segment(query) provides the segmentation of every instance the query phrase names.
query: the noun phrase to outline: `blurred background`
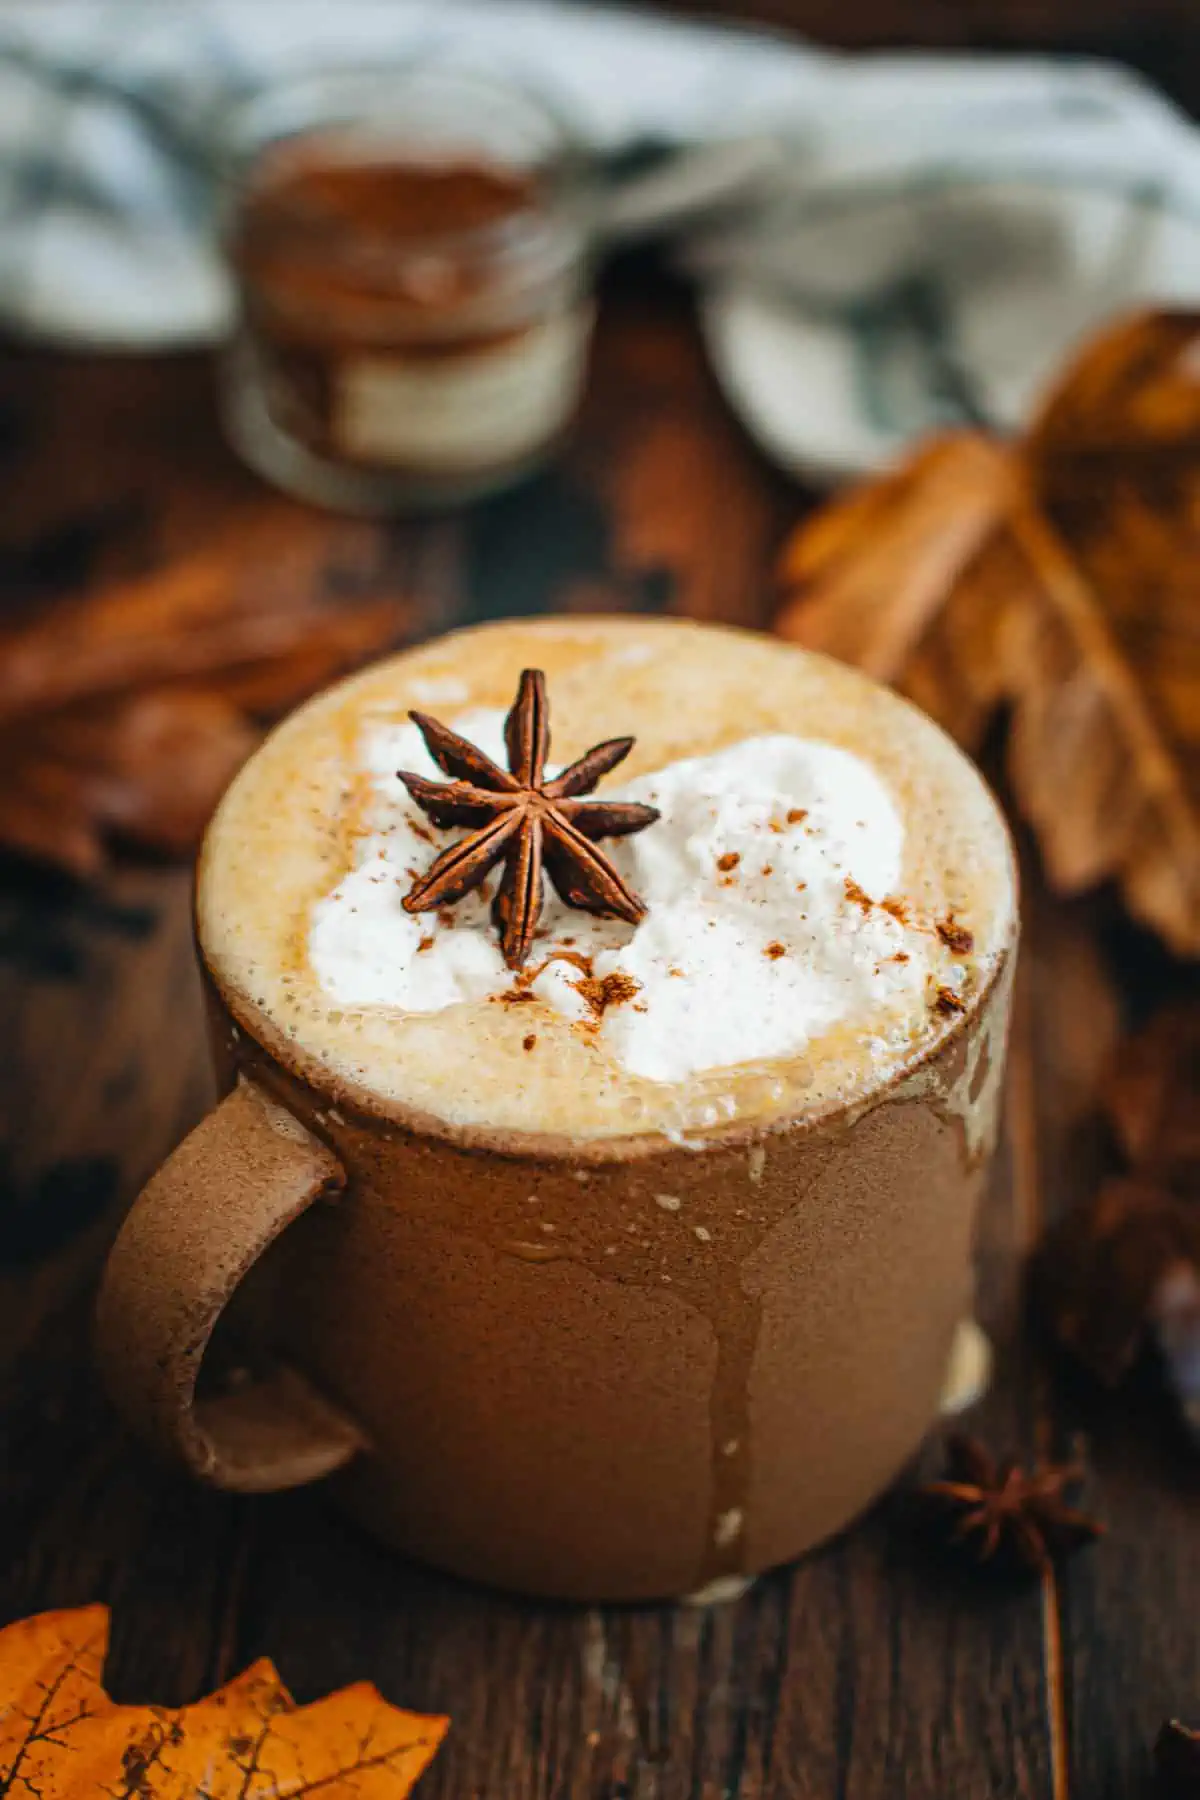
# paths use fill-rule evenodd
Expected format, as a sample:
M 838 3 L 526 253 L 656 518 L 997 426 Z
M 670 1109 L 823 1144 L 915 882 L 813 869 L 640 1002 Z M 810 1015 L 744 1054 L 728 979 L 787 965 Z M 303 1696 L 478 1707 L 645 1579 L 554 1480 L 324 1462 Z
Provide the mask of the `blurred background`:
M 187 1701 L 265 1652 L 304 1699 L 366 1674 L 406 1704 L 454 1712 L 454 1729 L 421 1793 L 523 1796 L 1085 1794 L 1111 1800 L 1142 1792 L 1162 1718 L 1195 1716 L 1200 1685 L 1196 1435 L 1200 1428 L 1196 962 L 1200 949 L 1200 23 L 1196 0 L 813 0 L 609 9 L 545 0 L 0 0 L 0 1502 L 0 1615 L 114 1599 L 113 1693 Z M 973 1422 L 1029 1460 L 1087 1427 L 1110 1544 L 999 1608 L 900 1555 L 882 1514 L 728 1609 L 550 1618 L 407 1569 L 331 1521 L 311 1494 L 248 1502 L 184 1487 L 115 1435 L 88 1374 L 89 1292 L 122 1209 L 212 1100 L 191 924 L 191 858 L 220 790 L 273 721 L 321 685 L 390 648 L 490 616 L 576 610 L 671 612 L 774 631 L 857 663 L 925 705 L 993 777 L 1021 841 L 1025 920 L 1007 1124 L 980 1241 L 980 1317 L 997 1348 L 996 1383 Z M 1059 1290 L 1030 1331 L 1021 1270 L 1046 1229 L 1059 1230 Z

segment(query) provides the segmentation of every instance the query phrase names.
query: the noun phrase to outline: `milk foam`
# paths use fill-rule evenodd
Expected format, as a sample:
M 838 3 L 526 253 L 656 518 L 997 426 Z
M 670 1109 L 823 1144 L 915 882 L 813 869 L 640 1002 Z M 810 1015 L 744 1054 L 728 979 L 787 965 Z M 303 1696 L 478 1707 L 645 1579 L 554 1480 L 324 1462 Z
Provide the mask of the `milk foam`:
M 659 822 L 633 837 L 606 841 L 603 848 L 649 908 L 637 928 L 566 907 L 547 880 L 541 926 L 528 964 L 534 997 L 596 1037 L 612 1060 L 634 1075 L 665 1084 L 728 1065 L 794 1056 L 834 1026 L 867 1029 L 882 1038 L 908 1035 L 928 1011 L 933 984 L 954 982 L 954 963 L 930 926 L 871 904 L 896 894 L 904 866 L 904 822 L 878 773 L 853 753 L 832 743 L 776 734 L 750 737 L 707 755 L 681 759 L 622 784 L 605 782 L 603 797 L 648 802 L 661 810 Z M 513 974 L 503 963 L 487 900 L 474 892 L 441 915 L 409 915 L 401 897 L 452 837 L 432 829 L 395 775 L 400 767 L 439 776 L 415 725 L 373 725 L 363 732 L 359 755 L 372 791 L 355 867 L 312 909 L 309 960 L 326 995 L 339 1005 L 428 1013 L 513 992 Z M 503 710 L 473 709 L 446 722 L 503 764 Z M 622 975 L 617 1003 L 597 1006 L 593 982 Z
M 960 996 L 969 1016 L 1007 958 L 1015 937 L 1015 893 L 1008 837 L 993 800 L 962 754 L 923 715 L 854 671 L 758 635 L 674 620 L 561 618 L 506 621 L 441 638 L 382 663 L 316 698 L 277 729 L 231 784 L 206 838 L 196 892 L 202 955 L 242 1031 L 235 1052 L 258 1039 L 342 1107 L 361 1106 L 409 1126 L 520 1151 L 620 1159 L 660 1140 L 701 1147 L 717 1132 L 829 1117 L 926 1068 L 960 1017 L 937 1002 L 942 985 Z M 412 809 L 394 771 L 430 767 L 406 714 L 422 706 L 499 753 L 498 725 L 524 666 L 546 670 L 555 761 L 566 764 L 599 740 L 628 732 L 636 739 L 629 761 L 597 790 L 652 799 L 666 820 L 605 848 L 651 908 L 638 930 L 563 908 L 547 885 L 544 930 L 521 980 L 502 966 L 486 902 L 470 896 L 444 915 L 408 916 L 400 903 L 413 878 L 451 838 Z M 934 929 L 951 915 L 973 941 L 953 954 Z

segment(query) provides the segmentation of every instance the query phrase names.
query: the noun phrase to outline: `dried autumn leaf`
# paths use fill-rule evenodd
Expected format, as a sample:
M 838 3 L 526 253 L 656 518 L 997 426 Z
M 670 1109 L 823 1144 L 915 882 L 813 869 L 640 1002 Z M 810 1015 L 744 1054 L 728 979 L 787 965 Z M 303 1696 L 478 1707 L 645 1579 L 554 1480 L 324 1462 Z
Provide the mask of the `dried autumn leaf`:
M 6 779 L 0 786 L 0 845 L 41 862 L 49 863 L 81 879 L 97 874 L 105 861 L 103 841 L 91 805 L 87 782 L 80 772 L 56 763 L 32 763 L 21 769 L 19 778 L 8 779 L 8 769 L 15 764 L 15 750 L 5 763 Z M 0 756 L 5 755 L 5 743 L 0 739 Z
M 0 842 L 57 865 L 82 878 L 98 873 L 106 860 L 106 835 L 167 854 L 185 855 L 195 843 L 226 784 L 257 742 L 258 733 L 239 712 L 216 693 L 158 690 L 72 709 L 0 734 L 0 756 L 5 768 L 5 784 L 0 796 Z
M 1072 1210 L 1049 1232 L 1039 1256 L 1039 1292 L 1048 1320 L 1061 1342 L 1100 1379 L 1115 1384 L 1149 1341 L 1154 1341 L 1186 1426 L 1200 1442 L 1200 1188 L 1200 1020 L 1194 1000 L 1168 1006 L 1122 1045 L 1104 1091 L 1104 1105 L 1130 1172 L 1105 1183 L 1096 1194 Z
M 1185 1196 L 1200 1197 L 1200 996 L 1194 995 L 1160 1009 L 1143 1029 L 1124 1041 L 1104 1092 L 1104 1107 L 1127 1161 L 1142 1175 L 1168 1186 Z
M 791 588 L 778 622 L 783 635 L 842 656 L 902 688 L 973 749 L 998 707 L 1009 709 L 1008 770 L 1015 801 L 1036 830 L 1052 886 L 1067 894 L 1115 878 L 1132 910 L 1183 954 L 1200 955 L 1200 634 L 1195 619 L 1200 555 L 1200 315 L 1152 315 L 1118 326 L 1084 351 L 1023 441 L 1004 452 L 978 435 L 950 438 L 919 453 L 903 470 L 802 527 L 784 555 L 783 574 Z
M 228 670 L 285 659 L 327 637 L 346 648 L 348 661 L 358 652 L 364 627 L 355 614 L 366 613 L 372 646 L 388 628 L 395 629 L 395 601 L 367 584 L 349 603 L 319 593 L 324 564 L 330 553 L 329 535 L 270 514 L 233 523 L 164 567 L 54 604 L 25 623 L 0 631 L 0 724 L 50 712 L 83 700 L 179 681 L 196 682 Z
M 87 877 L 102 870 L 110 842 L 121 841 L 169 855 L 189 855 L 229 778 L 258 740 L 261 724 L 398 640 L 409 611 L 380 580 L 378 543 L 355 525 L 331 541 L 329 523 L 271 503 L 231 522 L 166 567 L 59 601 L 0 631 L 0 749 L 7 776 L 0 802 L 0 843 Z
M 1130 1367 L 1149 1332 L 1186 1297 L 1189 1287 L 1200 1287 L 1200 1207 L 1186 1202 L 1162 1188 L 1134 1178 L 1122 1177 L 1107 1181 L 1093 1198 L 1073 1209 L 1047 1236 L 1040 1258 L 1039 1289 L 1043 1306 L 1061 1342 L 1105 1383 L 1116 1383 Z
M 1087 348 L 1036 421 L 1023 450 L 1031 498 L 1043 527 L 1053 606 L 1047 613 L 1043 644 L 1056 649 L 1082 693 L 1060 681 L 1056 717 L 1081 720 L 1075 777 L 1058 808 L 1044 807 L 1043 847 L 1074 888 L 1106 875 L 1118 876 L 1132 910 L 1160 930 L 1179 953 L 1200 954 L 1200 577 L 1200 316 L 1162 314 L 1123 323 Z M 1090 801 L 1092 842 L 1079 845 L 1075 816 Z
M 1004 521 L 1010 501 L 1011 472 L 1006 454 L 983 436 L 961 433 L 935 439 L 896 471 L 831 503 L 794 535 L 784 552 L 781 574 L 789 597 L 776 621 L 779 631 L 813 649 L 857 665 L 882 682 L 898 682 L 946 602 L 948 595 Z
M 183 1709 L 119 1706 L 109 1700 L 100 1682 L 108 1637 L 108 1608 L 94 1606 L 29 1618 L 0 1633 L 0 1793 L 23 1792 L 45 1800 L 91 1800 L 98 1794 L 137 1796 L 141 1800 L 269 1800 L 286 1795 L 291 1800 L 319 1791 L 332 1800 L 402 1800 L 432 1759 L 448 1726 L 447 1719 L 414 1715 L 391 1707 L 369 1683 L 355 1684 L 309 1706 L 297 1707 L 269 1661 L 260 1661 L 215 1694 Z
M 1200 360 L 1196 349 L 1200 322 L 1192 312 L 1160 313 L 1128 316 L 1089 341 L 1045 403 L 1026 443 L 1031 459 L 1052 469 L 1086 451 L 1090 458 L 1114 457 L 1123 465 L 1131 447 L 1144 449 L 1154 446 L 1169 453 L 1195 451 L 1200 420 Z

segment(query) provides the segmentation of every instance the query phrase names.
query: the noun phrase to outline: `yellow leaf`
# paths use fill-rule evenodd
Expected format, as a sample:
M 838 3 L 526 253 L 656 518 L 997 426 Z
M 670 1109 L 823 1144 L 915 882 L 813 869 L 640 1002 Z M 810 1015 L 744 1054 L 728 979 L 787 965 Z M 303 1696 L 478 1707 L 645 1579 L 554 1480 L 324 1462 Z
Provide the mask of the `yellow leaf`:
M 118 1800 L 275 1800 L 320 1790 L 326 1800 L 403 1800 L 436 1753 L 449 1720 L 407 1713 L 389 1705 L 371 1684 L 361 1682 L 305 1707 L 297 1707 L 269 1660 L 260 1661 L 213 1695 L 182 1709 L 117 1706 L 105 1694 L 101 1679 L 110 1623 L 107 1607 L 96 1606 L 36 1616 L 0 1631 L 0 1794 L 32 1800 L 92 1800 L 99 1794 Z

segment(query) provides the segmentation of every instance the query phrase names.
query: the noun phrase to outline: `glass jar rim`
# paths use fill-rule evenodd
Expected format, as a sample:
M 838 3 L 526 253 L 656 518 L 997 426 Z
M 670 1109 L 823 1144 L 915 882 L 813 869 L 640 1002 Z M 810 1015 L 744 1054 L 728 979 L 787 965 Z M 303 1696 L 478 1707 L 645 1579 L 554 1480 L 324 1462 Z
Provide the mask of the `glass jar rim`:
M 236 96 L 222 110 L 217 121 L 217 184 L 227 215 L 248 191 L 255 166 L 272 148 L 332 129 L 364 124 L 389 97 L 401 97 L 406 87 L 443 80 L 513 103 L 550 133 L 549 157 L 531 165 L 552 175 L 541 211 L 583 215 L 590 157 L 583 140 L 567 120 L 559 105 L 534 86 L 484 70 L 464 59 L 415 54 L 384 65 L 346 65 L 329 71 L 307 67 L 281 73 L 260 87 Z M 362 234 L 386 239 L 390 244 L 468 252 L 496 249 L 529 240 L 528 221 L 503 218 L 482 224 L 445 230 L 403 231 L 365 228 Z M 492 159 L 497 166 L 522 167 L 520 160 L 497 152 Z M 338 103 L 368 95 L 372 103 L 355 111 Z M 401 121 L 390 139 L 399 147 L 405 142 Z

